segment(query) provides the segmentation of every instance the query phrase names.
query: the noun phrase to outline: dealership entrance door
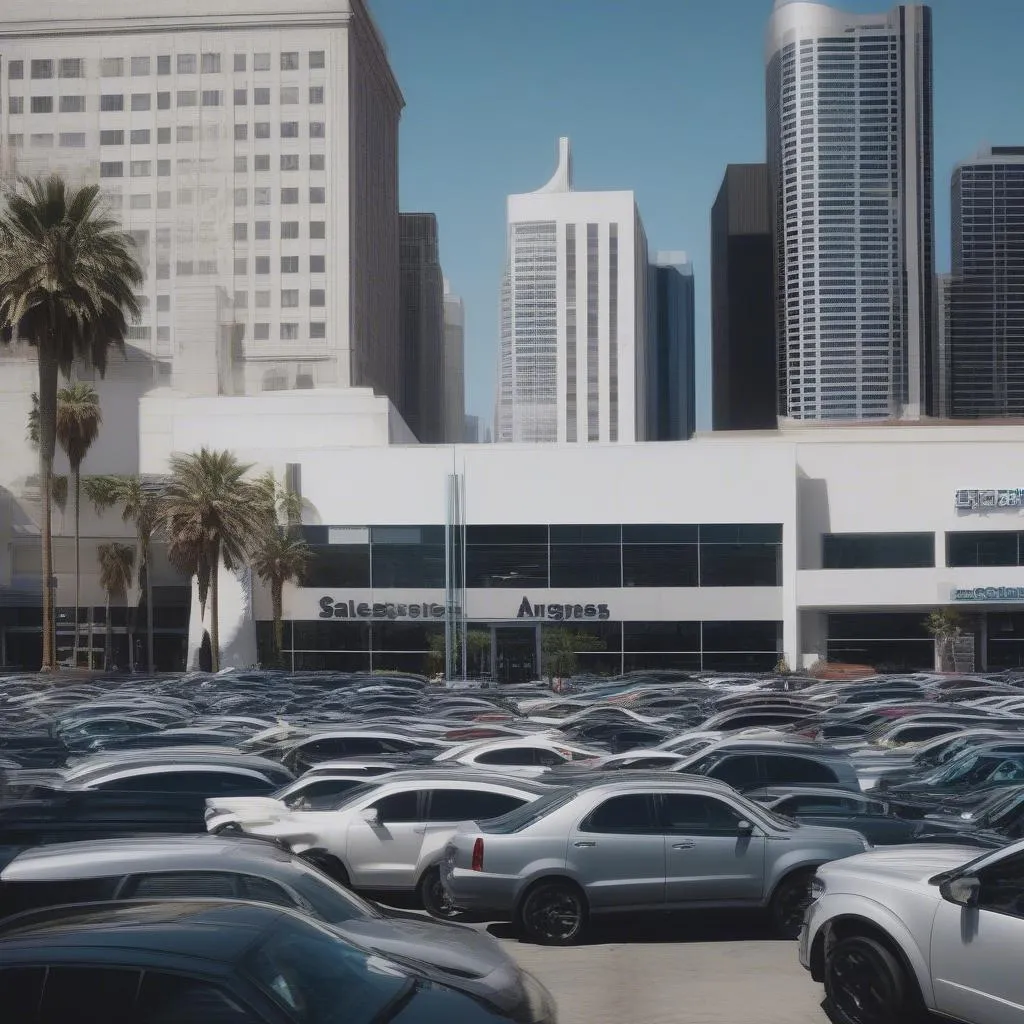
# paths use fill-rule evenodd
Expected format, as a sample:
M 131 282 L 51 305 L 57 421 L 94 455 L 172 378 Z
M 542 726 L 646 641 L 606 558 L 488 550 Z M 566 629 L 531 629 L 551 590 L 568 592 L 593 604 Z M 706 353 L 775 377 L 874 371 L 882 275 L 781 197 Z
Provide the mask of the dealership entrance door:
M 497 683 L 523 683 L 537 680 L 540 674 L 538 662 L 539 636 L 539 626 L 505 626 L 497 625 L 492 627 L 493 677 Z

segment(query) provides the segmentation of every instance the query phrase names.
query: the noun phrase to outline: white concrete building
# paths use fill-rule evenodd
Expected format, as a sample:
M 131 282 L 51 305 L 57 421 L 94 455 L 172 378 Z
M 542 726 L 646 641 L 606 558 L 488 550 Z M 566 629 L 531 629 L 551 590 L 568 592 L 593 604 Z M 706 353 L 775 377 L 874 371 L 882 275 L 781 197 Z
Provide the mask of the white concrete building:
M 628 442 L 645 439 L 646 410 L 647 242 L 632 191 L 574 191 L 569 139 L 559 140 L 559 164 L 551 181 L 535 192 L 507 197 L 508 251 L 502 290 L 501 334 L 495 432 L 497 442 Z
M 6 175 L 56 170 L 103 186 L 111 206 L 135 238 L 148 276 L 142 294 L 144 320 L 130 332 L 135 357 L 151 364 L 152 379 L 188 394 L 226 395 L 295 388 L 361 386 L 395 398 L 399 393 L 397 135 L 403 101 L 378 32 L 362 0 L 47 0 L 8 0 L 0 30 L 0 165 Z

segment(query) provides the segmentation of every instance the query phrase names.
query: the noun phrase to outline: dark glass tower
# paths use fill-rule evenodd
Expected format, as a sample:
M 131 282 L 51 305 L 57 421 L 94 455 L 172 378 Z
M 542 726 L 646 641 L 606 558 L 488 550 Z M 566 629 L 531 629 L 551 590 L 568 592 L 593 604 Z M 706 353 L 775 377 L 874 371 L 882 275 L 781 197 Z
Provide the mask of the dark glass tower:
M 773 290 L 774 284 L 774 262 L 768 170 L 765 164 L 729 165 L 711 215 L 712 298 L 712 420 L 713 430 L 772 429 L 776 428 L 776 346 Z
M 1024 417 L 1024 147 L 994 147 L 955 168 L 952 180 L 952 274 L 945 285 L 944 338 L 948 414 L 954 418 Z
M 649 271 L 648 313 L 650 317 L 647 340 L 648 350 L 647 439 L 652 441 L 687 440 L 695 433 L 695 298 L 693 270 L 684 252 L 658 253 Z

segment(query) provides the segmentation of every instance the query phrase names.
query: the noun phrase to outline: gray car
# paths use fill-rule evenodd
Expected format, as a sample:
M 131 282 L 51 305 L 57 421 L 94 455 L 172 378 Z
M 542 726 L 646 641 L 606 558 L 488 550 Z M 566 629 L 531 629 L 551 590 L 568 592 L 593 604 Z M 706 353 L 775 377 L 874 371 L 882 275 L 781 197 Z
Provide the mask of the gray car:
M 287 907 L 322 921 L 350 943 L 379 954 L 430 979 L 465 992 L 522 1022 L 553 1021 L 552 1002 L 545 989 L 510 958 L 495 939 L 466 928 L 410 915 L 391 914 L 349 892 L 304 861 L 263 840 L 201 836 L 182 837 L 148 837 L 53 845 L 24 851 L 0 872 L 0 918 L 42 907 L 103 900 L 180 899 L 203 897 L 253 900 Z
M 814 868 L 822 863 L 868 850 L 871 844 L 853 830 L 799 825 L 749 801 L 724 784 L 696 777 L 633 775 L 621 782 L 604 779 L 579 788 L 552 793 L 496 820 L 462 825 L 444 850 L 441 880 L 455 907 L 512 920 L 526 936 L 541 943 L 563 945 L 580 941 L 590 917 L 617 912 L 690 908 L 767 907 L 780 934 L 797 936 Z

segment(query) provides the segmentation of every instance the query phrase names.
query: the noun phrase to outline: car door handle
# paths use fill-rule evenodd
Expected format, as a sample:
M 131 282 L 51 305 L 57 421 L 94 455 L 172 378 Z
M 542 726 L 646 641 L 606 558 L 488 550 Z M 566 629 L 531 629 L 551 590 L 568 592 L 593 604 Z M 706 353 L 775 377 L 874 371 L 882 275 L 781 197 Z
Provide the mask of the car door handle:
M 576 841 L 574 844 L 575 847 L 582 848 L 593 848 L 598 844 L 594 841 Z
M 684 850 L 693 849 L 695 845 L 694 841 L 684 841 L 682 842 L 674 843 L 671 848 L 675 850 Z

